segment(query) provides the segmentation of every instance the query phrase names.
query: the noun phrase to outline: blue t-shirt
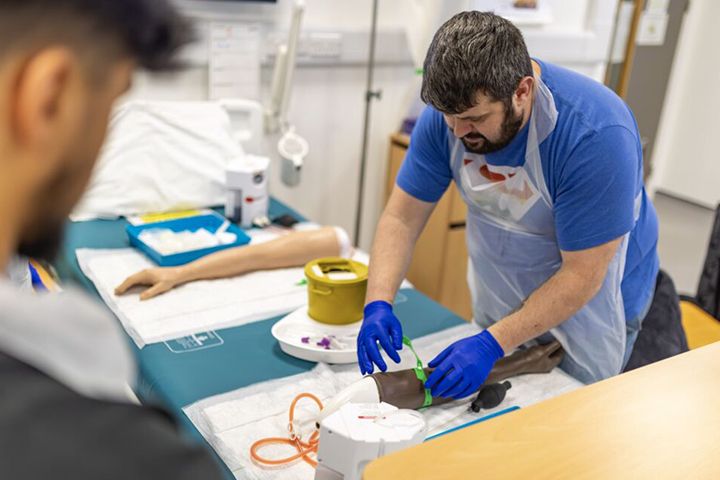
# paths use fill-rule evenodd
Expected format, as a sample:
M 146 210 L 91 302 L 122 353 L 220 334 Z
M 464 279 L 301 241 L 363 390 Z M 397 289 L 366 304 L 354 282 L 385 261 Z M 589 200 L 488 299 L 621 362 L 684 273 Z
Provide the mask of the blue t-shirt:
M 552 201 L 558 247 L 565 251 L 583 250 L 601 245 L 630 232 L 622 289 L 626 320 L 635 319 L 652 298 L 659 265 L 657 253 L 658 225 L 655 209 L 645 191 L 643 181 L 642 149 L 635 119 L 626 104 L 608 88 L 589 78 L 558 66 L 535 60 L 542 68 L 541 78 L 552 94 L 558 114 L 555 130 L 539 145 L 544 178 Z M 414 128 L 409 150 L 397 177 L 397 185 L 413 197 L 428 202 L 438 202 L 453 178 L 450 163 L 452 133 L 440 112 L 428 105 Z M 484 157 L 487 163 L 493 165 L 518 166 L 523 165 L 529 127 L 526 123 L 507 147 Z M 638 219 L 635 223 L 635 200 L 640 199 Z

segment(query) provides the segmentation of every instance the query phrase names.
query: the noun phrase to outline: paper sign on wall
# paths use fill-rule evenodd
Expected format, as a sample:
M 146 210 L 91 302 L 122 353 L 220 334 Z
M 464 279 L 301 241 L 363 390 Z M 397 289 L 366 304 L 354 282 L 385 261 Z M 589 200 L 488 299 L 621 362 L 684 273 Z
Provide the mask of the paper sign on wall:
M 636 44 L 640 46 L 659 46 L 664 44 L 665 36 L 667 28 L 669 14 L 660 12 L 644 12 L 641 17 L 638 28 L 636 40 Z
M 260 72 L 260 50 L 261 32 L 259 26 L 250 24 L 226 23 L 218 23 L 212 22 L 210 26 L 209 45 L 209 99 L 238 98 L 259 100 Z

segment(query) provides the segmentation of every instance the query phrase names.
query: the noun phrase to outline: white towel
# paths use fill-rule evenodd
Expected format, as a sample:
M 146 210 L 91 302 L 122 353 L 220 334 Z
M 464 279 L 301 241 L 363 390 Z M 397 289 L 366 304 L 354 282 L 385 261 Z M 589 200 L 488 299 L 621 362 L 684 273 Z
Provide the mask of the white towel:
M 312 480 L 315 471 L 303 461 L 297 461 L 285 467 L 269 469 L 257 465 L 250 459 L 249 448 L 255 441 L 270 436 L 287 437 L 288 409 L 295 396 L 303 392 L 315 393 L 323 401 L 362 377 L 356 365 L 332 365 L 318 364 L 313 370 L 302 374 L 264 382 L 205 399 L 186 407 L 184 411 L 225 462 L 237 478 L 270 480 L 275 479 Z M 524 375 L 511 380 L 512 386 L 503 403 L 495 409 L 485 411 L 480 415 L 487 415 L 510 406 L 524 407 L 577 388 L 582 384 L 557 368 L 548 374 Z M 468 399 L 426 409 L 422 412 L 428 423 L 430 436 L 479 418 L 479 414 L 468 412 Z M 479 332 L 479 327 L 473 324 L 465 324 L 412 341 L 422 361 L 428 362 L 451 342 Z M 310 432 L 317 409 L 312 401 L 302 400 L 296 413 L 305 431 Z M 388 360 L 389 370 L 397 370 L 415 367 L 415 357 L 405 347 L 401 352 L 402 362 L 398 365 Z M 262 450 L 262 455 L 271 458 L 288 456 L 295 451 L 286 446 L 270 446 Z
M 114 295 L 114 289 L 129 276 L 141 270 L 155 266 L 150 260 L 134 249 L 122 249 L 102 250 L 78 249 L 76 253 L 81 268 L 87 277 L 92 280 L 105 303 L 111 308 L 138 346 L 172 339 L 199 332 L 239 325 L 261 320 L 292 311 L 307 303 L 306 287 L 298 284 L 304 277 L 303 268 L 290 268 L 255 272 L 232 278 L 192 282 L 178 287 L 164 294 L 146 301 L 140 301 L 138 295 L 131 293 L 120 296 Z

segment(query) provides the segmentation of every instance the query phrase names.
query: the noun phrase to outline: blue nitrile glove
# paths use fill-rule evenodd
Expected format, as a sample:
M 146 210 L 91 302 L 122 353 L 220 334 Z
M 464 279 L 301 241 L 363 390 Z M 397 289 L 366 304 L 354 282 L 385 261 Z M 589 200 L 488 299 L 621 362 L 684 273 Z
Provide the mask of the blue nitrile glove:
M 363 375 L 373 373 L 373 363 L 375 363 L 382 372 L 386 371 L 387 367 L 379 351 L 378 342 L 395 363 L 400 363 L 400 357 L 396 350 L 402 349 L 402 326 L 392 310 L 392 306 L 386 301 L 374 301 L 364 307 L 364 319 L 357 340 L 357 351 L 360 370 Z
M 504 351 L 489 331 L 485 330 L 479 334 L 456 341 L 444 350 L 427 365 L 434 370 L 429 376 L 425 384 L 426 388 L 430 388 L 433 397 L 446 397 L 458 399 L 466 397 L 476 392 L 485 381 L 496 361 L 504 356 Z

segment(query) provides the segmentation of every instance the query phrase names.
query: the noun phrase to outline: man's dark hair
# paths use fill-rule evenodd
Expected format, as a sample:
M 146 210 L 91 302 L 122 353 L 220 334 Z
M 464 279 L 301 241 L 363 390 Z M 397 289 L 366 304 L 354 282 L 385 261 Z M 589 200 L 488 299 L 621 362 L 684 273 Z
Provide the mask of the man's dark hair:
M 445 114 L 460 114 L 476 105 L 478 93 L 483 93 L 495 101 L 502 101 L 507 104 L 522 78 L 533 75 L 532 64 L 521 33 L 511 22 L 490 12 L 467 11 L 457 14 L 441 26 L 434 36 L 424 62 L 424 73 L 421 95 L 422 100 Z
M 93 51 L 96 58 L 115 60 L 117 56 L 127 56 L 136 60 L 140 66 L 152 71 L 167 70 L 177 67 L 175 53 L 194 37 L 189 23 L 165 0 L 0 0 L 0 58 L 17 48 L 37 49 L 52 43 L 66 44 L 83 53 Z

